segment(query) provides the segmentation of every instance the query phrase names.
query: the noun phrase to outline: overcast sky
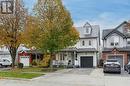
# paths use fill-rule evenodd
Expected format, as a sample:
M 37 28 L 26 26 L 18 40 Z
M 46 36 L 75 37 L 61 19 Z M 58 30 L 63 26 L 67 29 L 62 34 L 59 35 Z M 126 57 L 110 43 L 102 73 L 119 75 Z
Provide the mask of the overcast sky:
M 81 26 L 86 22 L 90 22 L 90 24 L 96 24 L 100 25 L 101 29 L 107 29 L 116 27 L 116 26 L 126 20 L 126 21 L 130 19 L 130 0 L 62 0 L 65 6 L 70 12 L 75 26 Z M 32 8 L 35 2 L 35 0 L 24 0 L 26 4 L 26 8 L 27 6 L 29 9 L 33 9 Z

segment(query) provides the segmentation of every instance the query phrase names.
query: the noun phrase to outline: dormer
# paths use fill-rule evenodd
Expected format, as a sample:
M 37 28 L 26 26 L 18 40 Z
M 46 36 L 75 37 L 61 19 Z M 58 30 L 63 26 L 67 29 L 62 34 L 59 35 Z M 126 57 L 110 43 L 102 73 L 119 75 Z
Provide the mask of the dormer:
M 83 26 L 84 32 L 85 35 L 90 35 L 92 31 L 92 27 L 88 22 Z

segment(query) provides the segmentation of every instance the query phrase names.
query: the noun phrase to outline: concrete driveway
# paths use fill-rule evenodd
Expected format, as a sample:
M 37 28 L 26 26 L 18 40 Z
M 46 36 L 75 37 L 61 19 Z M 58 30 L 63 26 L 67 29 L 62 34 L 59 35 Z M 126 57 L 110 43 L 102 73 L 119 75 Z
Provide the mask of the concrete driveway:
M 102 69 L 63 69 L 65 70 L 61 70 L 54 73 L 47 74 L 44 76 L 42 76 L 38 78 L 36 78 L 32 80 L 28 80 L 22 81 L 24 80 L 0 80 L 0 86 L 130 86 L 130 75 L 129 75 L 125 72 L 123 70 L 122 74 L 106 74 L 102 73 Z

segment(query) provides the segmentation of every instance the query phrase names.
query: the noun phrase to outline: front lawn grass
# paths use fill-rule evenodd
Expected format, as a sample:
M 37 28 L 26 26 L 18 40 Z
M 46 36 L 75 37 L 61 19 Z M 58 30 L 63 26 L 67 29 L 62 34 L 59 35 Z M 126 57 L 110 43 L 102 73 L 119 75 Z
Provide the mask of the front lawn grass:
M 19 78 L 31 79 L 37 77 L 42 76 L 40 75 L 45 75 L 43 74 L 33 73 L 29 73 L 15 72 L 7 72 L 1 71 L 0 73 L 0 77 L 4 78 L 5 77 Z
M 44 73 L 53 72 L 58 70 L 60 70 L 56 68 L 50 69 L 52 68 L 45 68 L 33 67 L 29 67 L 31 68 L 26 68 L 20 69 L 18 68 L 6 70 L 0 71 L 0 78 L 3 77 L 1 78 L 7 77 L 20 78 L 30 79 L 44 75 Z
M 5 71 L 16 72 L 33 72 L 40 73 L 38 72 L 45 73 L 48 72 L 46 73 L 50 72 L 54 72 L 60 69 L 56 68 L 52 68 L 54 69 L 48 68 L 43 68 L 35 67 L 31 67 L 29 68 L 25 68 L 21 69 L 17 68 L 8 70 Z

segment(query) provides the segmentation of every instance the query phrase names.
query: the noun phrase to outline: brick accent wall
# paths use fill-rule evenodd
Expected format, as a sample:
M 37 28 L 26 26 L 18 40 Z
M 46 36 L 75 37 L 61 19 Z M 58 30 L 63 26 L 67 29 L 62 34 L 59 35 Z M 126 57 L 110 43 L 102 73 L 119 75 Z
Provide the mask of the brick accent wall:
M 112 56 L 117 55 L 123 55 L 124 60 L 124 64 L 127 64 L 128 62 L 128 52 L 121 52 L 117 50 L 114 50 L 110 52 L 102 52 L 102 59 L 105 60 L 107 59 L 109 55 L 114 55 Z

